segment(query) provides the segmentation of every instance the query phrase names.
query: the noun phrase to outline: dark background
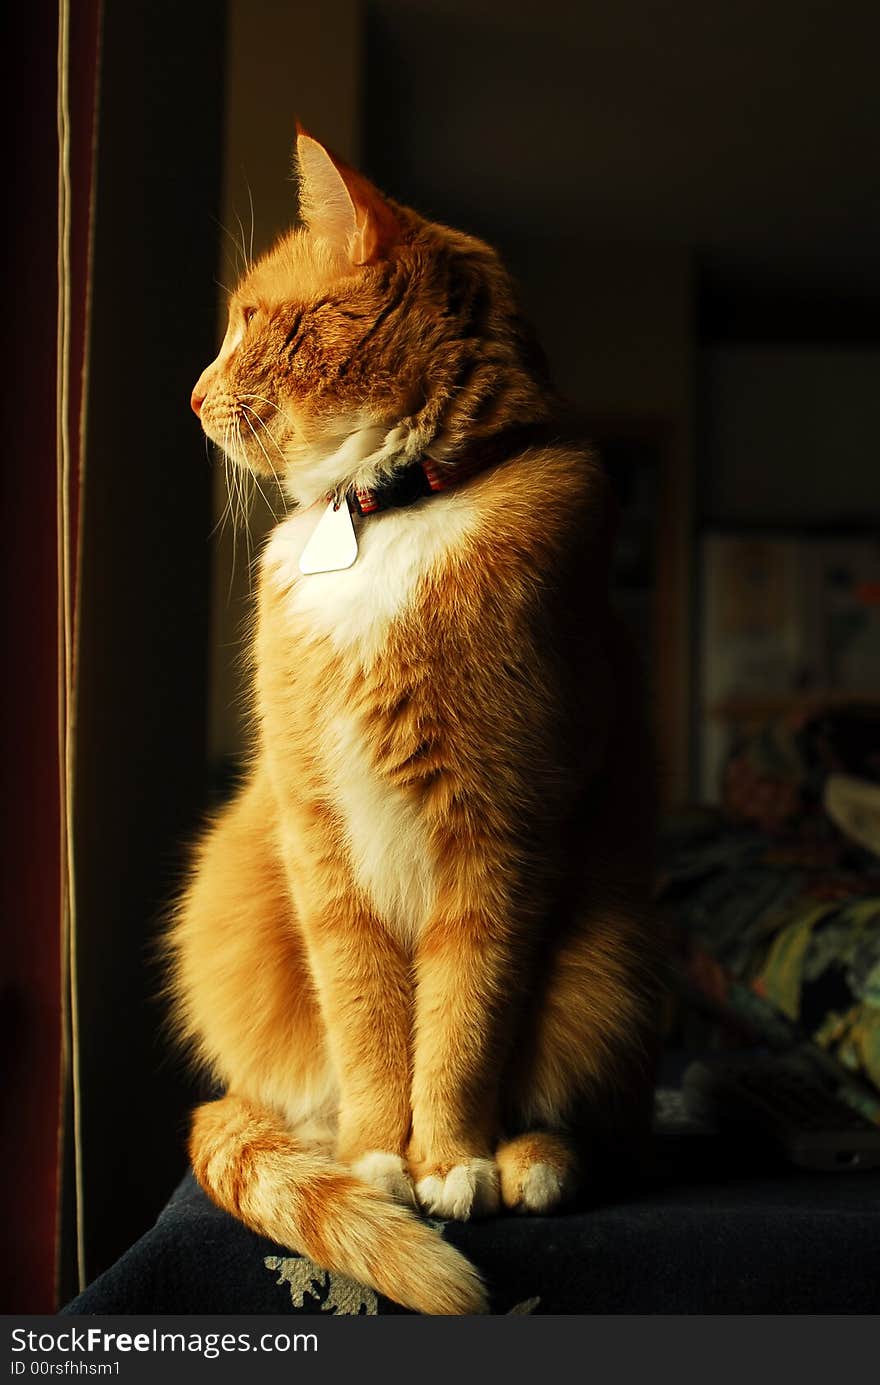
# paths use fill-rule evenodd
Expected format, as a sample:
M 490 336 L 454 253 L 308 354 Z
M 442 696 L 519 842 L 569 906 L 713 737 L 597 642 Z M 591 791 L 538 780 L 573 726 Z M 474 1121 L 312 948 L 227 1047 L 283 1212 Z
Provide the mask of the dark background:
M 242 749 L 236 640 L 246 599 L 240 573 L 230 599 L 228 540 L 208 541 L 221 501 L 186 399 L 217 344 L 219 279 L 229 282 L 228 237 L 254 197 L 257 250 L 294 215 L 288 163 L 295 116 L 363 167 L 392 196 L 497 243 L 517 273 L 561 384 L 625 458 L 640 449 L 664 467 L 665 493 L 653 539 L 663 621 L 658 696 L 670 750 L 669 798 L 679 801 L 700 791 L 696 618 L 701 534 L 711 525 L 780 526 L 798 534 L 839 515 L 876 531 L 880 517 L 877 445 L 880 344 L 880 90 L 876 79 L 880 10 L 870 1 L 624 0 L 614 4 L 375 0 L 309 6 L 257 0 L 128 3 L 106 0 L 102 21 L 83 528 L 75 820 L 83 1219 L 87 1276 L 107 1266 L 153 1219 L 184 1166 L 182 1135 L 192 1087 L 163 1035 L 153 941 L 216 776 Z M 36 273 L 22 283 L 16 322 L 27 322 L 28 301 L 54 312 L 54 247 L 39 238 L 52 207 L 51 90 L 55 9 L 45 4 L 20 17 L 13 42 L 20 130 L 34 135 L 24 146 L 17 256 Z M 30 496 L 9 489 L 9 514 L 51 497 L 54 462 L 48 433 L 35 450 L 23 428 L 4 467 L 11 478 L 29 467 Z M 71 1123 L 68 1117 L 61 1300 L 75 1289 Z M 31 382 L 52 369 L 53 332 L 26 331 L 23 372 Z M 28 731 L 33 763 L 52 763 L 52 708 Z M 25 838 L 9 855 L 15 871 L 40 872 Z M 21 772 L 21 802 L 33 802 L 34 779 Z M 730 446 L 737 418 L 750 419 L 747 436 Z
M 701 340 L 876 341 L 880 288 L 880 192 L 877 177 L 878 96 L 874 58 L 880 27 L 875 6 L 850 0 L 780 0 L 703 4 L 698 0 L 621 0 L 612 6 L 548 3 L 469 4 L 467 0 L 378 0 L 367 8 L 367 159 L 374 177 L 415 205 L 457 224 L 469 224 L 519 259 L 533 258 L 568 234 L 584 246 L 605 241 L 685 246 L 692 250 L 697 279 L 697 330 Z

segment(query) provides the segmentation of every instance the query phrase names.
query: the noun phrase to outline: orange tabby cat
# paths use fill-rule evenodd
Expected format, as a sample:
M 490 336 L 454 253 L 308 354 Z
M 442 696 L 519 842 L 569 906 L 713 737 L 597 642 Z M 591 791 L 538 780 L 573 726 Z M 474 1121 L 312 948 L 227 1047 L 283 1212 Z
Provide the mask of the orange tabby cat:
M 243 787 L 206 832 L 170 935 L 179 1026 L 228 1094 L 196 1110 L 190 1145 L 196 1177 L 212 1199 L 258 1232 L 424 1313 L 470 1313 L 486 1307 L 478 1273 L 414 1211 L 460 1220 L 506 1208 L 543 1214 L 564 1203 L 589 1174 L 592 1149 L 622 1154 L 649 1111 L 654 960 L 648 927 L 652 793 L 629 667 L 607 605 L 609 506 L 604 476 L 589 452 L 559 441 L 558 410 L 503 268 L 491 248 L 390 202 L 302 131 L 297 144 L 302 223 L 249 270 L 231 298 L 226 339 L 192 394 L 205 431 L 238 465 L 280 480 L 297 510 L 273 531 L 262 557 L 254 639 L 255 745 Z

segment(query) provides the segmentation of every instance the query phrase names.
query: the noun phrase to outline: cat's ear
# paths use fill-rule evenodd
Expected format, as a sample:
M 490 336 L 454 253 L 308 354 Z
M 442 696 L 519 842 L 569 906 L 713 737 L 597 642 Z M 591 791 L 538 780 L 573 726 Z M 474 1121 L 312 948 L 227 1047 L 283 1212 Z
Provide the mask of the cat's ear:
M 311 234 L 326 240 L 345 253 L 354 265 L 363 265 L 384 257 L 399 237 L 400 229 L 391 207 L 369 181 L 330 154 L 323 146 L 298 125 L 296 160 L 299 175 L 301 216 Z

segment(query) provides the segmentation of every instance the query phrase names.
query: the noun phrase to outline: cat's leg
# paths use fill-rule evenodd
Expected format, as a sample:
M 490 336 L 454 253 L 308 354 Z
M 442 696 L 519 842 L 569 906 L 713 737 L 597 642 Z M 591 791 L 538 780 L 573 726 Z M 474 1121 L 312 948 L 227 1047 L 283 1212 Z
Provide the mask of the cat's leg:
M 656 1007 L 656 957 L 638 908 L 628 913 L 618 905 L 584 915 L 550 960 L 530 1002 L 503 1078 L 505 1125 L 521 1133 L 500 1146 L 496 1156 L 500 1171 L 503 1204 L 518 1211 L 546 1213 L 569 1200 L 604 1159 L 617 1169 L 640 1159 L 650 1131 L 655 1059 Z
M 410 1162 L 420 1203 L 438 1215 L 460 1218 L 493 1210 L 501 1196 L 508 1205 L 544 1212 L 568 1198 L 605 1153 L 620 1164 L 637 1148 L 650 1126 L 656 1011 L 656 951 L 651 939 L 642 873 L 595 834 L 596 854 L 566 918 L 556 916 L 553 935 L 538 942 L 530 931 L 548 912 L 538 899 L 528 897 L 528 880 L 518 876 L 515 854 L 483 832 L 477 851 L 467 852 L 467 823 L 478 821 L 473 813 L 458 828 L 453 876 L 439 884 L 441 906 L 422 932 L 416 959 L 416 1012 Z M 501 1129 L 512 1143 L 496 1164 Z
M 517 949 L 510 940 L 511 928 L 489 910 L 463 907 L 429 922 L 420 941 L 416 963 L 416 1021 L 412 1099 L 412 1133 L 409 1156 L 420 1204 L 432 1214 L 459 1219 L 491 1213 L 499 1204 L 499 1183 L 494 1157 L 499 1125 L 499 1083 L 516 1007 L 510 979 L 517 974 Z
M 405 1158 L 410 1126 L 412 991 L 409 960 L 401 945 L 373 912 L 353 881 L 346 854 L 339 848 L 340 830 L 324 806 L 300 804 L 285 816 L 284 857 L 291 862 L 290 881 L 308 951 L 331 1056 L 339 1085 L 339 1100 L 336 1157 L 363 1180 L 404 1202 L 415 1202 Z
M 219 1081 L 287 1113 L 291 1125 L 315 1118 L 332 1120 L 335 1109 L 335 1084 L 309 966 L 274 836 L 274 801 L 265 775 L 258 769 L 232 800 L 221 809 L 197 848 L 190 880 L 176 906 L 166 940 L 170 966 L 169 989 L 174 1000 L 173 1020 L 179 1033 Z

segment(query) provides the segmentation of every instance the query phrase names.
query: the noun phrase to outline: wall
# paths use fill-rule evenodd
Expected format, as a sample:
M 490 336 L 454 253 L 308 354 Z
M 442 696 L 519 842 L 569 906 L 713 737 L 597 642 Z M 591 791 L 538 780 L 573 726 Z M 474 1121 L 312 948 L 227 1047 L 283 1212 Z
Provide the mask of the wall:
M 710 347 L 701 354 L 701 452 L 706 462 L 700 484 L 700 508 L 705 524 L 760 524 L 784 526 L 846 526 L 880 522 L 880 476 L 878 472 L 878 440 L 880 436 L 880 351 L 829 346 L 755 346 L 744 344 Z
M 658 196 L 651 215 L 631 215 L 634 180 L 643 197 L 657 170 L 648 158 L 634 168 L 624 129 L 606 116 L 626 100 L 632 118 L 651 101 L 645 86 L 628 87 L 611 100 L 608 87 L 622 80 L 631 49 L 646 57 L 645 32 L 615 47 L 618 18 L 583 7 L 566 7 L 564 17 L 523 4 L 466 7 L 455 0 L 406 4 L 380 0 L 368 7 L 365 152 L 367 170 L 384 189 L 425 213 L 482 236 L 496 245 L 519 280 L 526 308 L 549 355 L 556 383 L 587 416 L 624 433 L 652 430 L 665 441 L 668 481 L 659 575 L 662 607 L 669 612 L 653 690 L 663 731 L 664 772 L 668 798 L 684 797 L 689 783 L 691 658 L 689 649 L 693 435 L 694 277 L 690 243 L 670 233 L 669 205 Z M 590 66 L 600 54 L 604 65 L 598 75 Z
M 880 43 L 880 9 L 875 0 L 740 0 L 719 5 L 697 0 L 544 0 L 370 0 L 369 14 L 370 154 L 374 173 L 389 176 L 389 191 L 412 198 L 414 204 L 498 240 L 513 226 L 539 236 L 551 228 L 599 242 L 654 242 L 695 247 L 717 311 L 742 313 L 744 300 L 786 297 L 795 309 L 818 297 L 847 299 L 862 312 L 880 308 L 880 200 L 874 170 L 880 122 L 880 86 L 874 76 Z
M 665 473 L 658 527 L 656 617 L 664 627 L 655 633 L 651 673 L 651 692 L 665 799 L 674 801 L 688 794 L 691 747 L 690 731 L 694 340 L 693 271 L 691 253 L 676 246 L 597 243 L 547 235 L 510 248 L 508 256 L 520 280 L 524 301 L 547 351 L 558 387 L 599 427 L 606 426 L 612 434 L 653 435 L 662 443 Z
M 836 692 L 817 671 L 826 637 L 822 547 L 796 543 L 803 532 L 859 531 L 875 538 L 880 534 L 880 484 L 877 465 L 877 440 L 880 435 L 880 350 L 826 345 L 758 345 L 742 343 L 708 346 L 700 354 L 700 466 L 698 508 L 703 530 L 765 530 L 780 540 L 769 549 L 743 550 L 769 556 L 750 558 L 752 577 L 773 556 L 760 611 L 739 635 L 718 615 L 723 601 L 730 605 L 734 574 L 743 566 L 726 539 L 709 538 L 703 548 L 699 696 L 699 765 L 701 798 L 711 801 L 719 797 L 723 767 L 740 726 L 768 718 Z M 738 676 L 751 691 L 751 697 L 730 697 L 726 680 Z M 850 694 L 868 694 L 874 683 L 848 685 Z

